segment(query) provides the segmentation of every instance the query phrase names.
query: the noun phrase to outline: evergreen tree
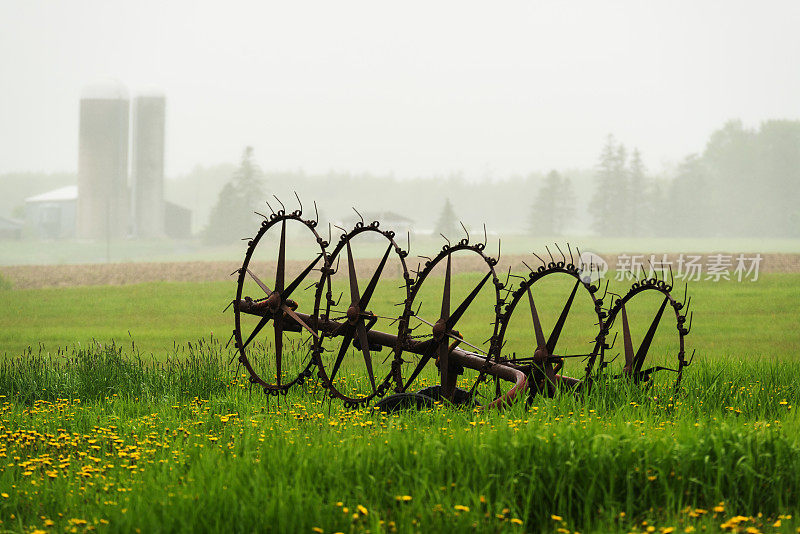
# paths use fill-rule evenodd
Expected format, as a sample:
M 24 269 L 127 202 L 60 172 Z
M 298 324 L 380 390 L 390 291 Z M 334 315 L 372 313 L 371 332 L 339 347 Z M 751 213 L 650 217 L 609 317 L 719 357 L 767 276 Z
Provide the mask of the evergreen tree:
M 264 196 L 261 171 L 254 160 L 252 147 L 247 147 L 243 153 L 241 162 L 231 179 L 220 191 L 217 201 L 211 212 L 208 224 L 203 233 L 203 239 L 206 243 L 215 245 L 232 243 L 237 240 L 252 234 L 255 228 L 254 213 Z
M 535 200 L 531 208 L 528 221 L 530 234 L 535 235 L 556 236 L 561 235 L 575 213 L 575 197 L 570 180 L 563 177 L 554 169 L 547 175 L 543 186 L 538 189 Z
M 629 190 L 625 167 L 626 163 L 626 152 L 624 146 L 617 144 L 613 136 L 609 135 L 602 152 L 596 173 L 596 187 L 592 201 L 589 207 L 597 233 L 601 235 L 618 236 L 626 234 L 630 229 L 627 217 L 629 206 Z
M 646 214 L 650 212 L 651 204 L 650 192 L 646 182 L 645 169 L 640 153 L 638 149 L 634 149 L 630 162 L 628 171 L 627 190 L 627 222 L 628 227 L 626 233 L 633 236 L 641 236 L 646 223 Z
M 455 237 L 455 236 L 458 231 L 458 219 L 449 198 L 447 198 L 444 206 L 437 220 L 434 231 L 443 235 L 449 238 Z

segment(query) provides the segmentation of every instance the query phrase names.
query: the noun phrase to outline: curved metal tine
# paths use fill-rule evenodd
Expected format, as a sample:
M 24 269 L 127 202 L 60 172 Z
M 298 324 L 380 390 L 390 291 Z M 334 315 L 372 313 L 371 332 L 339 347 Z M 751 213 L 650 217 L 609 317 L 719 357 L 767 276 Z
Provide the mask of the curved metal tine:
M 285 256 L 286 234 L 285 230 L 286 228 L 286 221 L 285 218 L 282 222 L 278 258 L 276 269 L 275 291 L 282 293 L 284 289 L 285 273 Z
M 364 223 L 365 224 L 363 216 L 354 208 L 356 207 L 351 207 L 353 210 L 359 217 L 363 227 Z
M 302 203 L 299 196 L 296 191 L 293 191 L 294 194 L 297 200 L 300 207 L 300 213 L 302 214 L 303 209 L 302 204 Z
M 452 246 L 450 241 L 444 234 L 440 232 L 440 236 L 447 242 L 449 248 L 450 247 Z
M 451 330 L 466 311 L 483 287 L 491 275 L 491 270 L 484 277 L 468 295 L 456 309 L 450 317 L 446 319 L 446 329 Z
M 281 373 L 282 362 L 283 340 L 282 338 L 283 334 L 282 321 L 280 320 L 273 321 L 275 334 L 275 348 L 277 381 L 277 385 L 281 386 Z
M 524 266 L 528 268 L 531 272 L 532 273 L 534 273 L 534 270 L 523 260 L 521 260 Z
M 547 264 L 539 255 L 532 251 L 531 253 L 541 261 L 544 266 L 548 265 Z
M 670 288 L 674 287 L 674 278 L 672 269 L 671 264 L 672 266 L 672 262 L 669 262 L 668 267 L 669 265 L 670 281 Z
M 546 249 L 550 257 L 551 261 L 551 262 L 555 263 L 554 257 L 553 256 L 550 250 L 549 251 L 549 246 L 545 246 Z
M 608 294 L 609 279 L 607 279 L 604 291 L 604 293 L 600 300 L 604 300 L 606 295 Z
M 319 215 L 317 205 L 315 201 L 314 200 L 315 216 L 315 222 L 318 226 L 319 220 Z
M 451 255 L 447 254 L 447 259 L 445 276 L 443 290 L 443 294 L 441 310 L 440 319 L 447 321 L 450 316 L 450 303 L 451 269 Z
M 530 288 L 528 285 L 527 291 L 532 317 L 536 338 L 537 343 L 537 347 L 546 347 L 546 343 L 543 332 L 540 320 Z
M 291 283 L 287 286 L 282 295 L 283 299 L 289 298 L 292 293 L 300 284 L 319 261 L 323 257 L 323 253 L 320 253 L 313 262 L 306 267 Z
M 361 320 L 356 326 L 356 330 L 367 370 L 373 393 L 376 392 L 375 376 L 374 375 L 372 363 L 372 358 L 369 349 L 369 345 L 365 327 Z
M 348 323 L 343 323 L 343 331 L 341 334 L 344 338 L 340 347 L 340 349 L 329 377 L 329 382 L 332 384 L 339 369 L 349 346 L 353 339 L 354 329 L 352 325 Z
M 567 242 L 567 245 L 570 256 L 570 264 L 574 265 L 574 260 L 573 256 L 569 242 Z
M 498 239 L 498 251 L 497 258 L 495 258 L 499 261 L 501 257 L 501 241 L 502 240 Z
M 558 244 L 559 243 L 554 243 L 559 252 L 562 256 L 563 262 L 566 263 L 566 257 Z
M 410 241 L 410 230 L 408 230 L 407 233 L 407 251 L 410 255 L 411 250 Z
M 555 325 L 547 342 L 547 349 L 549 354 L 553 353 L 572 305 L 578 288 L 581 284 L 580 280 L 577 280 L 568 299 Z
M 634 361 L 634 354 L 627 313 L 625 306 L 623 304 L 622 308 L 623 330 L 623 335 L 625 358 L 625 369 L 631 371 Z
M 253 279 L 262 290 L 264 290 L 267 295 L 268 296 L 272 294 L 272 291 L 248 268 L 246 271 Z
M 469 242 L 470 235 L 467 229 L 463 223 L 463 221 L 459 221 L 459 223 L 464 231 L 465 231 L 467 243 Z
M 669 301 L 669 297 L 665 297 L 660 307 L 638 349 L 634 358 L 634 372 L 638 373 L 641 369 L 645 358 L 649 349 L 664 311 L 666 306 Z
M 351 299 L 351 306 L 357 306 L 359 303 L 360 295 L 355 267 L 350 244 L 348 239 L 346 244 L 349 276 L 349 283 Z
M 488 241 L 488 236 L 485 222 L 483 225 L 484 235 L 484 249 Z
M 265 201 L 265 202 L 273 215 L 275 215 L 276 214 L 274 210 L 271 206 L 268 201 Z
M 273 194 L 273 196 L 276 200 L 281 206 L 282 209 L 285 214 L 286 212 L 286 210 L 284 205 L 277 196 Z
M 367 307 L 379 280 L 393 246 L 394 245 L 390 244 L 380 262 L 378 267 L 369 282 L 360 298 L 359 306 L 362 310 Z

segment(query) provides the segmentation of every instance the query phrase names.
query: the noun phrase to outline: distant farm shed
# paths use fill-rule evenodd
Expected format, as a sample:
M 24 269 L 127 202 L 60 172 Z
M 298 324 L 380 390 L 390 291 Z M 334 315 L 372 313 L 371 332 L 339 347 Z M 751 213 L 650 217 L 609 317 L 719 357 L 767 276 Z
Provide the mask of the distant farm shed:
M 364 220 L 364 224 L 368 225 L 374 221 L 379 221 L 381 229 L 394 231 L 396 235 L 402 235 L 408 233 L 414 234 L 414 230 L 413 226 L 414 222 L 412 219 L 391 211 L 377 211 L 375 212 L 363 212 L 362 215 Z M 354 214 L 345 221 L 349 228 L 362 220 Z
M 64 187 L 25 199 L 25 225 L 30 231 L 32 237 L 44 239 L 57 239 L 72 238 L 76 236 L 76 216 L 78 197 L 78 185 Z M 174 203 L 165 202 L 163 218 L 164 224 L 164 233 L 169 237 L 177 239 L 186 239 L 191 237 L 191 211 Z M 109 211 L 106 216 L 110 218 L 119 216 L 119 214 Z M 106 208 L 110 210 L 110 205 L 106 204 Z M 130 235 L 130 227 L 126 233 Z M 102 225 L 105 232 L 106 225 Z
M 78 185 L 70 185 L 25 199 L 25 214 L 26 226 L 30 229 L 32 236 L 47 239 L 58 239 L 74 237 L 75 233 L 78 192 Z
M 0 239 L 12 239 L 19 240 L 22 235 L 22 231 L 24 223 L 15 219 L 7 218 L 0 216 Z

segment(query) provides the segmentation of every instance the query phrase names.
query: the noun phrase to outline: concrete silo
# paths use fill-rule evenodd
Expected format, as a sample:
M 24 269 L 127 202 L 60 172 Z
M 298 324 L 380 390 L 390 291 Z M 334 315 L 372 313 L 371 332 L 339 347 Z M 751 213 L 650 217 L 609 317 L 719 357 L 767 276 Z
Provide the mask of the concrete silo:
M 163 94 L 154 91 L 138 94 L 133 102 L 132 185 L 133 232 L 138 237 L 159 237 L 164 235 L 164 222 L 165 210 L 163 181 L 164 177 L 165 101 Z
M 127 236 L 129 232 L 129 192 L 127 183 L 129 112 L 129 101 L 127 91 L 124 86 L 116 82 L 103 82 L 88 86 L 82 91 L 80 108 L 77 219 L 76 229 L 78 238 L 92 239 L 115 238 Z

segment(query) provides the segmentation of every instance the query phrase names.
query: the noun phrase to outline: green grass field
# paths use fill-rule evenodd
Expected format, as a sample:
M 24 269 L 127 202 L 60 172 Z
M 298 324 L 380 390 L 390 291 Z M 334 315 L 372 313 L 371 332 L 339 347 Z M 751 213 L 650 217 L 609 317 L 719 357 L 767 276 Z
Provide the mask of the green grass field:
M 800 275 L 775 275 L 750 283 L 699 283 L 689 286 L 696 317 L 687 344 L 698 353 L 678 395 L 671 392 L 672 375 L 663 372 L 651 389 L 603 380 L 587 394 L 536 400 L 528 411 L 522 402 L 501 413 L 439 406 L 429 411 L 387 416 L 365 409 L 344 412 L 340 402 L 329 403 L 313 379 L 279 400 L 248 389 L 224 347 L 232 328 L 232 315 L 220 313 L 234 293 L 233 283 L 161 283 L 132 286 L 0 291 L 0 531 L 215 531 L 335 532 L 539 532 L 678 532 L 705 531 L 794 532 L 800 525 L 800 420 L 797 416 L 800 334 Z M 478 341 L 491 327 L 491 298 L 483 294 L 457 328 Z M 578 305 L 564 333 L 564 348 L 576 349 L 593 335 L 590 311 Z M 556 283 L 536 294 L 545 329 L 559 313 L 567 285 Z M 674 320 L 657 331 L 656 358 L 664 357 L 673 347 Z M 650 307 L 631 309 L 634 338 L 648 326 Z M 364 384 L 359 359 L 354 357 L 346 364 L 344 380 Z M 455 276 L 454 301 L 478 282 L 475 275 Z M 525 351 L 525 323 L 520 323 L 507 350 Z M 389 288 L 376 294 L 375 307 L 388 311 L 393 303 Z M 433 280 L 425 307 L 437 307 L 437 280 Z M 420 379 L 420 387 L 438 380 L 430 365 Z

